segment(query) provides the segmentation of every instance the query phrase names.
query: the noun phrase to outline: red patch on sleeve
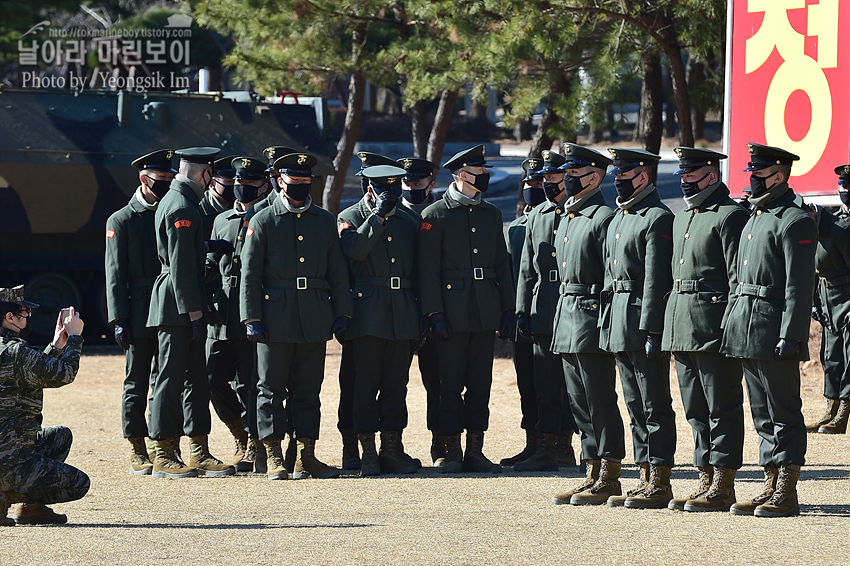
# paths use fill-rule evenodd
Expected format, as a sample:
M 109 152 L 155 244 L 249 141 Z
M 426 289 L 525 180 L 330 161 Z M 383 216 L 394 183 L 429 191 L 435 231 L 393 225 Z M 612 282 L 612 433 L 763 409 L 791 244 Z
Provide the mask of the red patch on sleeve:
M 191 227 L 192 223 L 190 220 L 179 220 L 175 222 L 174 223 L 174 227 L 178 229 L 186 227 L 186 228 Z
M 664 238 L 672 241 L 672 237 L 665 234 L 662 234 L 663 239 Z
M 338 232 L 340 233 L 351 226 L 349 222 L 343 222 L 338 225 Z
M 427 222 L 422 222 L 419 230 L 430 231 L 433 226 L 431 223 Z
M 106 237 L 111 239 L 114 238 L 115 234 L 115 231 L 113 230 L 107 230 L 106 233 Z
M 249 228 L 247 231 L 247 237 L 251 237 L 253 235 L 255 231 L 254 230 Z
M 802 244 L 810 244 L 813 242 L 810 240 L 803 240 L 798 243 Z

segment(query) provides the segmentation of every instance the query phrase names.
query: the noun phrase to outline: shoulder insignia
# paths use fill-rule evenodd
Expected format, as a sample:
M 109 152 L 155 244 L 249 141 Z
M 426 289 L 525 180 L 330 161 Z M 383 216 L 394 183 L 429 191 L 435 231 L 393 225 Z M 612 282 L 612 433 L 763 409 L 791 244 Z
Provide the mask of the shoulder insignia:
M 110 229 L 106 231 L 106 237 L 111 239 L 114 238 L 115 234 L 115 231 Z
M 429 231 L 430 231 L 433 226 L 431 223 L 427 222 L 422 222 L 420 226 L 420 230 Z
M 191 227 L 192 223 L 190 220 L 179 220 L 175 222 L 174 223 L 174 227 L 178 229 L 186 227 L 186 228 Z
M 251 237 L 254 233 L 255 232 L 254 230 L 249 228 L 246 233 L 247 237 Z

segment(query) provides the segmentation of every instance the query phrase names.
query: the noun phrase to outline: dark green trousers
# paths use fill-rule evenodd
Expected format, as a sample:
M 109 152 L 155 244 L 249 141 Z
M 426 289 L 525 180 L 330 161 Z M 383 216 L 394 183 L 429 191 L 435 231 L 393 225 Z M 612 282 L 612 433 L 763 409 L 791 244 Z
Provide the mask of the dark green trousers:
M 339 380 L 340 392 L 338 408 L 338 420 L 337 427 L 339 431 L 350 431 L 354 429 L 353 405 L 354 399 L 355 367 L 351 340 L 345 340 L 342 346 L 339 374 Z
M 491 330 L 474 332 L 453 332 L 449 340 L 436 339 L 440 372 L 440 430 L 442 435 L 451 436 L 459 434 L 464 430 L 487 431 L 489 423 L 489 401 L 492 382 L 492 371 L 495 342 L 495 333 Z
M 209 382 L 206 372 L 205 345 L 203 341 L 191 342 L 192 326 L 159 326 L 158 331 L 158 371 L 153 382 L 150 401 L 149 436 L 157 440 L 185 435 L 190 436 L 208 435 L 211 429 L 210 400 Z
M 326 342 L 288 343 L 271 342 L 257 344 L 258 390 L 257 413 L 259 439 L 283 439 L 289 430 L 290 414 L 296 438 L 318 439 L 320 419 L 320 394 L 324 373 Z
M 630 416 L 635 464 L 648 462 L 655 465 L 673 466 L 676 446 L 676 428 L 669 383 L 669 369 L 670 355 L 666 353 L 656 360 L 649 360 L 643 350 L 615 353 L 625 401 Z
M 535 386 L 534 355 L 534 344 L 530 342 L 513 342 L 514 364 L 520 400 L 521 414 L 521 428 L 525 430 L 535 430 L 538 418 L 538 396 Z
M 609 353 L 574 353 L 561 355 L 570 405 L 580 434 L 582 450 L 581 460 L 608 459 L 621 460 L 625 457 L 624 428 L 618 405 L 618 397 L 616 391 L 616 381 L 615 358 Z
M 807 445 L 806 431 L 801 409 L 802 405 L 800 393 L 801 381 L 798 360 L 757 360 L 743 359 L 743 371 L 754 424 L 759 436 L 759 464 L 763 466 L 804 465 Z
M 714 466 L 735 469 L 741 468 L 744 434 L 742 368 L 740 359 L 730 358 L 716 352 L 674 352 L 676 370 L 686 418 L 692 429 L 694 441 L 694 465 L 698 467 Z
M 137 437 L 143 438 L 148 436 L 146 413 L 149 391 L 155 379 L 157 363 L 157 337 L 134 337 L 129 349 L 125 354 L 126 360 L 122 399 L 122 429 L 124 438 Z
M 850 362 L 850 332 L 846 326 L 837 333 L 833 332 L 827 328 L 822 328 L 822 337 L 820 357 L 824 373 L 824 397 L 831 399 L 841 399 L 850 400 Z
M 552 335 L 534 335 L 535 341 L 533 345 L 534 367 L 534 385 L 537 398 L 537 421 L 535 427 L 538 432 L 543 433 L 557 434 L 562 431 L 571 433 L 576 432 L 577 428 L 566 394 L 564 371 L 560 355 L 552 353 L 549 347 L 552 341 Z
M 353 403 L 354 431 L 360 433 L 373 433 L 379 431 L 403 431 L 408 422 L 406 399 L 410 360 L 410 340 L 388 340 L 372 336 L 363 336 L 352 340 L 355 369 L 355 378 Z
M 430 335 L 424 344 L 416 354 L 422 382 L 426 392 L 426 424 L 428 431 L 439 432 L 440 428 L 439 422 L 440 414 L 440 386 L 438 356 L 436 343 L 438 339 Z
M 256 354 L 254 344 L 246 339 L 207 340 L 207 371 L 209 380 L 212 405 L 222 423 L 231 424 L 242 418 L 245 429 L 252 438 L 257 438 L 256 406 L 257 400 L 257 376 L 254 368 Z

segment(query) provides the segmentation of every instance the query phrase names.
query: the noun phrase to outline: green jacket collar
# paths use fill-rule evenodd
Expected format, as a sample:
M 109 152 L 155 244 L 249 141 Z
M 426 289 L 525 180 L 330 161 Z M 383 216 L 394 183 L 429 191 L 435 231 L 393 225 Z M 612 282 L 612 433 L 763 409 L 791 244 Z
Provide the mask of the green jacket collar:
M 200 198 L 193 187 L 193 185 L 197 186 L 194 182 L 178 174 L 172 181 L 170 186 L 170 190 L 175 190 L 195 204 L 200 204 Z
M 138 189 L 133 195 L 128 203 L 130 208 L 134 213 L 141 214 L 148 212 L 154 213 L 155 208 L 152 210 L 147 208 L 138 200 L 137 195 Z
M 649 191 L 637 202 L 627 209 L 629 214 L 636 214 L 645 215 L 648 210 L 654 207 L 661 202 L 660 196 L 657 189 L 653 184 L 651 187 L 644 190 Z
M 452 198 L 448 190 L 446 190 L 442 197 L 446 204 L 449 209 L 468 206 Z M 475 206 L 481 209 L 488 209 L 492 206 L 486 201 L 482 197 L 481 202 Z
M 283 201 L 285 197 L 282 193 L 278 193 L 278 197 L 274 201 L 273 207 L 276 214 L 280 216 L 293 213 L 285 205 Z M 303 213 L 318 214 L 317 208 L 315 204 L 310 199 L 310 206 L 306 210 L 297 212 L 298 213 Z
M 689 208 L 685 210 L 691 210 L 694 208 L 698 208 L 702 211 L 714 211 L 718 210 L 720 206 L 730 194 L 728 187 L 724 183 L 720 182 L 712 192 L 707 197 L 703 202 L 698 204 L 694 207 Z

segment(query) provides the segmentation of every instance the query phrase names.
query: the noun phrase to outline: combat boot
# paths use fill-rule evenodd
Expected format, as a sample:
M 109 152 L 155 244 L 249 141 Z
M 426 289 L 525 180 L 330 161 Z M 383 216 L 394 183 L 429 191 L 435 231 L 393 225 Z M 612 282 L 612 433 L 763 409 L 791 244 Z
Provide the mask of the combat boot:
M 730 513 L 737 515 L 752 515 L 757 507 L 769 501 L 772 497 L 776 488 L 779 471 L 777 467 L 764 467 L 764 491 L 747 502 L 735 503 L 730 507 Z
M 562 466 L 573 467 L 577 466 L 575 455 L 571 444 L 574 433 L 571 429 L 566 432 L 561 432 L 557 438 L 557 463 Z
M 525 445 L 523 449 L 515 455 L 507 458 L 503 458 L 500 462 L 500 466 L 512 466 L 519 462 L 527 459 L 533 455 L 537 449 L 538 443 L 538 435 L 537 431 L 532 429 L 533 430 L 525 430 Z
M 0 526 L 15 526 L 16 524 L 15 520 L 8 517 L 8 513 L 9 509 L 12 504 L 11 499 L 5 492 L 0 492 Z
M 403 431 L 399 431 L 398 447 L 401 457 L 406 460 L 417 469 L 419 469 L 422 467 L 422 463 L 420 459 L 413 457 L 406 453 L 403 443 L 402 436 L 403 438 Z M 383 447 L 383 440 L 382 442 L 382 449 Z
M 446 456 L 441 466 L 441 473 L 457 473 L 461 471 L 463 462 L 463 452 L 461 447 L 460 434 L 442 437 L 445 443 L 445 450 Z
M 286 449 L 284 452 L 284 466 L 290 474 L 293 473 L 298 451 L 298 443 L 295 437 L 291 433 L 287 435 L 288 440 Z
M 249 472 L 253 470 L 254 460 L 249 461 L 246 458 L 249 440 L 247 431 L 245 431 L 242 419 L 240 419 L 235 422 L 226 425 L 230 431 L 234 439 L 235 445 L 235 449 L 234 454 L 229 463 L 234 466 L 237 472 Z
M 655 509 L 666 508 L 673 497 L 670 479 L 672 471 L 672 467 L 667 466 L 650 464 L 650 471 L 649 482 L 647 486 L 642 492 L 627 498 L 624 504 L 627 508 Z
M 340 469 L 325 464 L 316 458 L 315 453 L 315 439 L 304 437 L 297 439 L 297 458 L 294 465 L 293 479 L 304 479 L 310 477 L 322 479 L 338 477 L 340 473 Z
M 687 496 L 673 499 L 669 502 L 667 507 L 671 510 L 684 511 L 685 505 L 688 501 L 695 500 L 707 492 L 711 488 L 713 478 L 714 468 L 709 467 L 698 467 L 699 476 L 697 488 L 694 492 Z
M 639 464 L 639 481 L 638 486 L 628 491 L 624 494 L 621 493 L 610 496 L 607 501 L 607 505 L 611 507 L 618 507 L 623 506 L 626 500 L 642 492 L 648 486 L 649 476 L 649 471 L 650 467 L 649 463 L 644 462 L 644 463 Z
M 513 469 L 516 471 L 558 471 L 557 449 L 558 435 L 547 433 L 538 433 L 538 445 L 534 454 L 528 458 L 514 464 Z
M 379 462 L 381 471 L 385 473 L 402 474 L 416 473 L 417 468 L 410 457 L 405 455 L 401 449 L 401 433 L 396 431 L 381 431 L 381 446 L 379 456 Z
M 362 449 L 360 476 L 375 476 L 381 474 L 381 469 L 378 457 L 375 441 L 375 432 L 371 433 L 357 433 L 357 437 Z
M 190 437 L 190 466 L 196 468 L 198 475 L 203 475 L 213 477 L 217 477 L 233 475 L 236 471 L 234 466 L 224 463 L 211 455 L 208 446 L 208 439 L 207 435 L 201 435 Z
M 502 473 L 502 467 L 492 462 L 483 453 L 484 431 L 468 431 L 466 437 L 466 448 L 462 462 L 462 471 L 466 472 L 485 473 Z
M 711 486 L 705 493 L 686 502 L 684 506 L 684 510 L 690 512 L 721 511 L 728 511 L 736 500 L 735 496 L 734 483 L 736 475 L 736 470 L 714 466 L 713 471 L 713 477 Z
M 820 427 L 830 422 L 837 414 L 839 406 L 839 401 L 836 399 L 825 398 L 825 413 L 816 421 L 805 424 L 807 432 L 818 432 Z
M 154 441 L 156 454 L 153 465 L 152 477 L 173 479 L 191 477 L 197 477 L 198 471 L 182 462 L 177 452 L 177 448 L 179 445 L 179 437 L 174 437 Z
M 52 509 L 42 504 L 30 503 L 23 503 L 20 507 L 19 514 L 12 517 L 16 524 L 21 525 L 40 525 L 63 524 L 67 523 L 67 515 L 55 513 Z
M 828 434 L 843 434 L 847 431 L 848 417 L 850 414 L 850 401 L 844 399 L 840 400 L 838 411 L 835 416 L 827 423 L 819 427 L 818 432 Z
M 246 455 L 246 459 L 249 460 L 253 459 L 253 473 L 267 473 L 267 453 L 264 444 L 258 438 L 251 438 L 249 441 L 249 446 Z
M 288 479 L 288 473 L 284 465 L 284 461 L 280 439 L 267 438 L 262 441 L 266 454 L 266 462 L 267 476 L 269 480 L 284 480 Z
M 610 498 L 622 495 L 622 488 L 619 480 L 621 472 L 621 463 L 602 458 L 600 468 L 599 477 L 589 489 L 573 494 L 570 500 L 570 505 L 600 505 L 608 502 Z
M 152 473 L 153 465 L 150 459 L 144 438 L 135 437 L 128 438 L 131 446 L 130 473 L 134 475 L 148 475 Z
M 599 477 L 601 462 L 600 460 L 585 460 L 586 472 L 586 476 L 584 480 L 574 488 L 565 492 L 556 493 L 552 498 L 552 502 L 557 505 L 570 504 L 571 497 L 575 494 L 588 490 L 593 486 Z
M 430 455 L 433 467 L 442 467 L 446 460 L 446 443 L 445 438 L 436 431 L 432 431 L 432 439 L 430 449 Z
M 342 470 L 354 470 L 361 469 L 361 461 L 358 443 L 358 435 L 352 430 L 341 430 L 342 442 Z
M 756 507 L 753 514 L 760 517 L 785 517 L 797 515 L 800 513 L 796 486 L 800 476 L 800 471 L 792 470 L 784 466 L 779 471 L 776 487 L 772 496 L 767 502 Z

